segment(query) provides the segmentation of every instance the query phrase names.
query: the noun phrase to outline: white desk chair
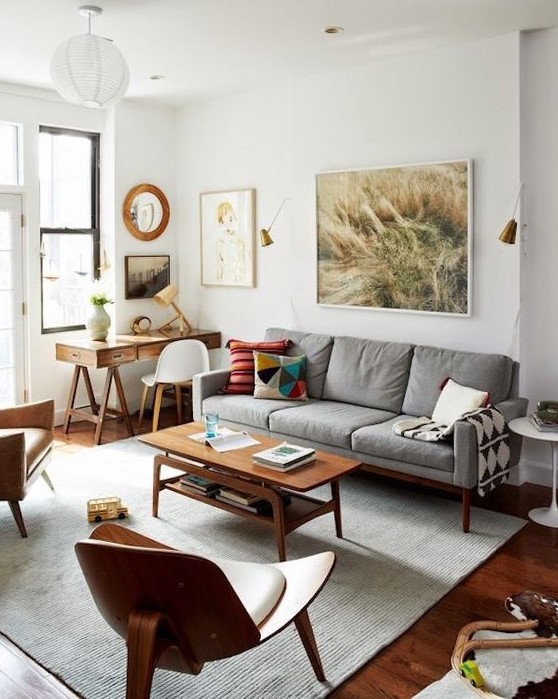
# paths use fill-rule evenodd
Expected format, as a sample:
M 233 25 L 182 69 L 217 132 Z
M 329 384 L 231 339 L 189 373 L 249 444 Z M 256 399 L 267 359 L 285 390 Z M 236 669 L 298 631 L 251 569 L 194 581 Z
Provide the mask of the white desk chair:
M 153 421 L 152 430 L 157 431 L 163 392 L 170 386 L 174 386 L 177 411 L 178 425 L 182 420 L 182 388 L 187 386 L 191 389 L 192 376 L 209 370 L 209 355 L 206 345 L 198 339 L 186 339 L 173 342 L 166 346 L 160 354 L 155 372 L 150 374 L 144 375 L 141 379 L 144 385 L 137 428 L 141 427 L 145 406 L 150 388 L 156 386 L 153 409 Z

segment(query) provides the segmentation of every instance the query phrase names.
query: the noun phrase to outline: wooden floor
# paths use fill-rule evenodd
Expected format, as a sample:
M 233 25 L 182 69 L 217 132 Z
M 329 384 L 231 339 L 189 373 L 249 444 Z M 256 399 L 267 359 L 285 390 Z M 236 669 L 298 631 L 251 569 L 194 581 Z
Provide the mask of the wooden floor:
M 509 595 L 528 589 L 558 596 L 558 531 L 529 522 L 526 527 L 464 581 L 450 592 L 411 628 L 330 695 L 330 699 L 408 699 L 449 670 L 449 660 L 457 631 L 468 622 L 481 619 L 512 620 L 503 607 L 503 601 Z M 0 698 L 20 699 L 61 699 L 75 696 L 0 635 Z M 487 497 L 474 499 L 473 505 L 524 517 L 532 507 L 548 505 L 550 498 L 550 490 L 539 486 L 526 484 L 520 487 L 503 486 Z M 90 423 L 73 423 L 67 436 L 57 429 L 58 451 L 65 452 L 91 446 L 94 426 Z M 104 429 L 103 442 L 116 440 L 127 436 L 119 421 L 113 421 Z M 159 426 L 171 426 L 174 417 L 173 411 L 165 411 Z M 147 422 L 141 432 L 151 431 Z M 309 664 L 301 672 L 312 672 Z M 470 535 L 474 535 L 474 515 Z M 417 487 L 397 484 L 401 488 Z M 319 642 L 319 629 L 315 631 Z M 367 475 L 357 477 L 374 478 Z

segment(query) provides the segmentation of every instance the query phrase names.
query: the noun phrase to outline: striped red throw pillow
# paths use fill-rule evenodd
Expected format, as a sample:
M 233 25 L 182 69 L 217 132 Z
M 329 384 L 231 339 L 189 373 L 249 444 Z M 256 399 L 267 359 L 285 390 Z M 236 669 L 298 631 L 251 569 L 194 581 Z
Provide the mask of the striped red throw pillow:
M 230 351 L 231 361 L 231 371 L 228 383 L 222 392 L 227 394 L 248 395 L 253 395 L 254 391 L 254 374 L 255 370 L 254 357 L 254 351 L 261 351 L 278 355 L 285 355 L 287 349 L 290 345 L 292 341 L 285 339 L 268 342 L 248 342 L 232 339 L 226 345 Z

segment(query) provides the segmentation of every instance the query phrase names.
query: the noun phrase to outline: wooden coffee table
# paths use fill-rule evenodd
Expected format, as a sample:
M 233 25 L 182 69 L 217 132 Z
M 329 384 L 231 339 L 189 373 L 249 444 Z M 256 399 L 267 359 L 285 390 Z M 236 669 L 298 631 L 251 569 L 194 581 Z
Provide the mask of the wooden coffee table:
M 204 432 L 204 426 L 199 423 L 190 423 L 139 436 L 138 440 L 165 453 L 154 456 L 152 515 L 158 517 L 160 491 L 167 490 L 267 525 L 274 527 L 280 561 L 286 560 L 285 536 L 307 522 L 329 512 L 333 512 L 337 537 L 342 538 L 342 529 L 339 481 L 341 477 L 359 468 L 360 462 L 321 451 L 316 451 L 316 460 L 285 473 L 259 466 L 252 462 L 252 453 L 278 445 L 279 441 L 256 434 L 252 435 L 261 443 L 253 446 L 226 452 L 219 452 L 204 444 L 189 438 L 193 434 Z M 248 493 L 257 495 L 271 503 L 272 511 L 269 515 L 259 514 L 213 498 L 184 489 L 180 484 L 180 476 L 184 473 L 197 474 L 217 483 Z M 303 493 L 329 483 L 331 490 L 331 500 L 321 500 Z M 176 476 L 161 478 L 161 465 L 169 466 L 181 472 Z M 283 500 L 283 492 L 290 493 L 291 503 L 285 506 Z

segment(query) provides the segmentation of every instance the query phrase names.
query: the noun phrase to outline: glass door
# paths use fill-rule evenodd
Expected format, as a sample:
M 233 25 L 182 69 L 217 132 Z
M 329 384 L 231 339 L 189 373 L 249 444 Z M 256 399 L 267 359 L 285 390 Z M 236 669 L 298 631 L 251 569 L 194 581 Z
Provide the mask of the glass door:
M 20 194 L 0 194 L 0 407 L 18 404 L 24 401 L 24 374 L 23 311 L 23 287 L 22 210 L 22 199 Z

